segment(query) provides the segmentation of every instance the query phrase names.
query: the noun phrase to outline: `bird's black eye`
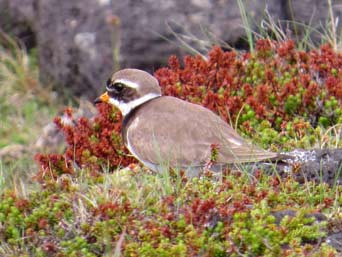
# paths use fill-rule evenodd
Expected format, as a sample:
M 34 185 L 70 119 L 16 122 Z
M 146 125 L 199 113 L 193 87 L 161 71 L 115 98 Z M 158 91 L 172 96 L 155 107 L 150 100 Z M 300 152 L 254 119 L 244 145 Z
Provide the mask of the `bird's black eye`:
M 116 83 L 112 86 L 114 86 L 114 88 L 117 92 L 121 92 L 123 90 L 124 86 L 124 84 L 120 83 Z
M 106 88 L 108 92 L 116 93 L 120 93 L 125 87 L 125 85 L 123 83 L 119 82 L 114 82 L 110 79 L 108 79 L 106 83 Z

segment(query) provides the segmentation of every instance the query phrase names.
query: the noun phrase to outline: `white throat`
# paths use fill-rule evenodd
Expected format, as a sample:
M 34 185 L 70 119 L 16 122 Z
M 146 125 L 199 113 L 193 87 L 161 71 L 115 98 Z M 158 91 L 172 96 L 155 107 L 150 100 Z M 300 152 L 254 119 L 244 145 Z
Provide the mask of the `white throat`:
M 123 116 L 125 116 L 132 110 L 138 106 L 150 100 L 158 97 L 161 96 L 160 94 L 156 93 L 150 93 L 132 101 L 126 103 L 121 101 L 119 101 L 116 99 L 111 98 L 109 99 L 109 103 L 119 108 Z

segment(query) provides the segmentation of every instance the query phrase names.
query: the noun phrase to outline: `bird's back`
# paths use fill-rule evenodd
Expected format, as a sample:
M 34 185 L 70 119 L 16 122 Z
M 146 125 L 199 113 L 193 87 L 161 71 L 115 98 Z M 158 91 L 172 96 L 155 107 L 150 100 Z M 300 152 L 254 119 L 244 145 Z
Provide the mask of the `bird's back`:
M 213 160 L 218 164 L 253 162 L 270 159 L 277 157 L 276 153 L 269 152 L 248 143 L 243 139 L 225 122 L 218 116 L 209 110 L 199 105 L 189 103 L 174 97 L 162 96 L 143 104 L 125 118 L 123 128 L 124 141 L 128 148 L 138 159 L 146 164 L 150 164 L 157 165 L 163 163 L 167 164 L 173 167 L 179 167 L 183 168 L 203 166 L 213 158 L 214 150 L 217 154 Z

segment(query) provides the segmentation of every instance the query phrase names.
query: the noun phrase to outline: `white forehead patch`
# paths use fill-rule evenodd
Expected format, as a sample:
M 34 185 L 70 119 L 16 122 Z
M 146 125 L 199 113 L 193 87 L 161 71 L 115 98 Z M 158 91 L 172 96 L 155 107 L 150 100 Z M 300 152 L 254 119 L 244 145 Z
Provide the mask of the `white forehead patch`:
M 118 79 L 114 81 L 114 85 L 116 83 L 120 83 L 126 85 L 126 86 L 134 89 L 138 89 L 139 88 L 139 84 L 126 79 Z

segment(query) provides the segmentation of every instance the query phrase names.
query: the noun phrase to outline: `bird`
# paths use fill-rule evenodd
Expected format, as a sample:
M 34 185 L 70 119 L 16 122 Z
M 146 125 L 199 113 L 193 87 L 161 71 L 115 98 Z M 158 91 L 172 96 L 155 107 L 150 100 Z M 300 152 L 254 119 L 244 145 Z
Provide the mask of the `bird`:
M 210 110 L 200 105 L 191 103 L 172 96 L 163 96 L 157 79 L 149 73 L 138 69 L 127 68 L 116 72 L 106 81 L 106 91 L 94 100 L 95 104 L 102 102 L 108 103 L 118 108 L 122 114 L 123 118 L 121 131 L 124 144 L 132 155 L 145 166 L 153 171 L 160 172 L 167 167 L 186 171 L 190 174 L 198 174 L 210 165 L 213 170 L 218 171 L 232 164 L 253 163 L 264 161 L 273 160 L 279 157 L 278 153 L 267 151 L 246 141 L 219 116 Z

